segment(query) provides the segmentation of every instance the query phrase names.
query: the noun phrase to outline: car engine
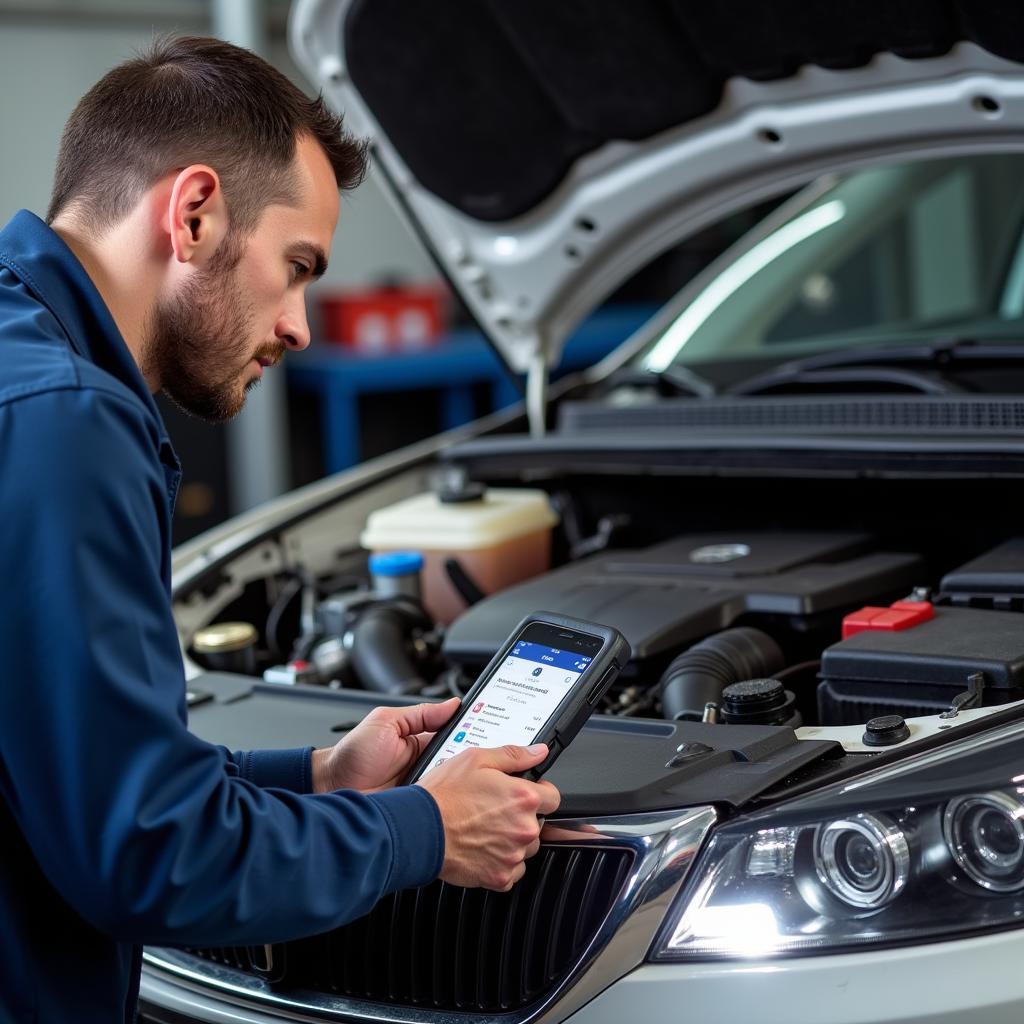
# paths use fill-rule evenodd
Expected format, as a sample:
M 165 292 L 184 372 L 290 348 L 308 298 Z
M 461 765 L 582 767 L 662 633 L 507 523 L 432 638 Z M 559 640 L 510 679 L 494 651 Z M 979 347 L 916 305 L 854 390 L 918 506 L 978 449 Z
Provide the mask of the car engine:
M 611 529 L 590 553 L 561 539 L 555 529 L 556 565 L 509 586 L 482 587 L 455 557 L 445 559 L 445 570 L 462 606 L 449 622 L 440 621 L 420 594 L 416 564 L 404 583 L 388 573 L 374 575 L 363 551 L 349 575 L 322 577 L 306 566 L 264 581 L 266 600 L 248 594 L 235 613 L 250 618 L 249 641 L 229 651 L 208 643 L 207 630 L 196 630 L 188 655 L 207 670 L 243 672 L 276 684 L 301 684 L 398 696 L 445 697 L 464 693 L 508 633 L 509 624 L 538 609 L 616 625 L 634 651 L 630 664 L 597 710 L 604 716 L 732 725 L 839 726 L 860 724 L 881 716 L 917 716 L 1006 703 L 1024 698 L 1024 638 L 1019 615 L 1024 603 L 1024 539 L 1012 539 L 931 580 L 926 559 L 914 551 L 890 550 L 869 533 L 846 531 L 736 530 L 679 534 L 648 545 L 619 546 Z

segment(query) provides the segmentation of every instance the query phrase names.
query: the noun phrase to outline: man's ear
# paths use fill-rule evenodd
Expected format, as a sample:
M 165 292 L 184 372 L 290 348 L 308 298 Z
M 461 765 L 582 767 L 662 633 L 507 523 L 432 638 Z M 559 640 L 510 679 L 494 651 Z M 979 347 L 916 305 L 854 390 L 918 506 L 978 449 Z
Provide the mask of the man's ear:
M 187 167 L 178 172 L 172 184 L 167 208 L 165 225 L 174 257 L 180 263 L 192 262 L 201 265 L 215 253 L 228 232 L 228 215 L 219 177 L 211 167 L 199 164 Z

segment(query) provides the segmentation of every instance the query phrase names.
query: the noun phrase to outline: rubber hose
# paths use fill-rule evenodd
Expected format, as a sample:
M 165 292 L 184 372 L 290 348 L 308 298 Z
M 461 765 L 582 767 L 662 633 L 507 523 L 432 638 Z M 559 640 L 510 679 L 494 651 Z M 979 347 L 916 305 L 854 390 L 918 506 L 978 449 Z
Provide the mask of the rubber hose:
M 370 608 L 361 616 L 352 629 L 352 662 L 359 679 L 367 689 L 394 695 L 417 694 L 425 685 L 405 651 L 410 618 L 393 607 Z
M 662 677 L 659 685 L 664 718 L 671 719 L 701 720 L 706 703 L 719 700 L 725 687 L 735 682 L 753 678 L 771 677 L 784 666 L 784 656 L 776 641 L 766 633 L 752 627 L 736 627 L 711 636 L 685 651 L 671 662 Z
M 459 561 L 455 558 L 449 558 L 444 561 L 445 572 L 450 582 L 468 607 L 478 603 L 484 599 L 486 594 L 473 579 Z

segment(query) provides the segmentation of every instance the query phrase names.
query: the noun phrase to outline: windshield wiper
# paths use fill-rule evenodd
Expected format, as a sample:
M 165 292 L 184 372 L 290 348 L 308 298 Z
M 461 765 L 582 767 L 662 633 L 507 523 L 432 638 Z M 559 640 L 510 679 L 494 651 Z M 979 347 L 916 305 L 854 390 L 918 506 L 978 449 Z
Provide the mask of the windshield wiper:
M 729 395 L 752 395 L 787 386 L 809 387 L 856 384 L 882 384 L 933 395 L 958 393 L 964 390 L 947 376 L 966 365 L 1024 363 L 1024 344 L 986 341 L 978 339 L 957 338 L 935 342 L 882 347 L 874 349 L 859 348 L 836 350 L 788 362 L 735 384 L 728 389 Z

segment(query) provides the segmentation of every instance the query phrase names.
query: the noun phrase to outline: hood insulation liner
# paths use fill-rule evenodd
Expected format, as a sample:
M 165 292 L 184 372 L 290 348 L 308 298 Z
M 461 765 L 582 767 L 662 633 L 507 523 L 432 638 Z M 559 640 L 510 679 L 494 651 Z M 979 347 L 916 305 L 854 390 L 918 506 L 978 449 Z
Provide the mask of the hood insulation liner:
M 453 0 L 443 5 L 394 0 L 356 0 L 347 16 L 345 45 L 352 79 L 411 171 L 425 187 L 472 218 L 497 222 L 523 215 L 550 195 L 580 157 L 610 141 L 644 139 L 714 111 L 730 77 L 769 80 L 790 77 L 804 63 L 839 69 L 864 66 L 876 53 L 889 52 L 910 59 L 939 56 L 961 41 L 970 41 L 1002 58 L 1024 62 L 1024 6 L 1012 0 L 834 0 L 816 4 L 801 0 L 715 0 L 709 3 L 680 0 Z

